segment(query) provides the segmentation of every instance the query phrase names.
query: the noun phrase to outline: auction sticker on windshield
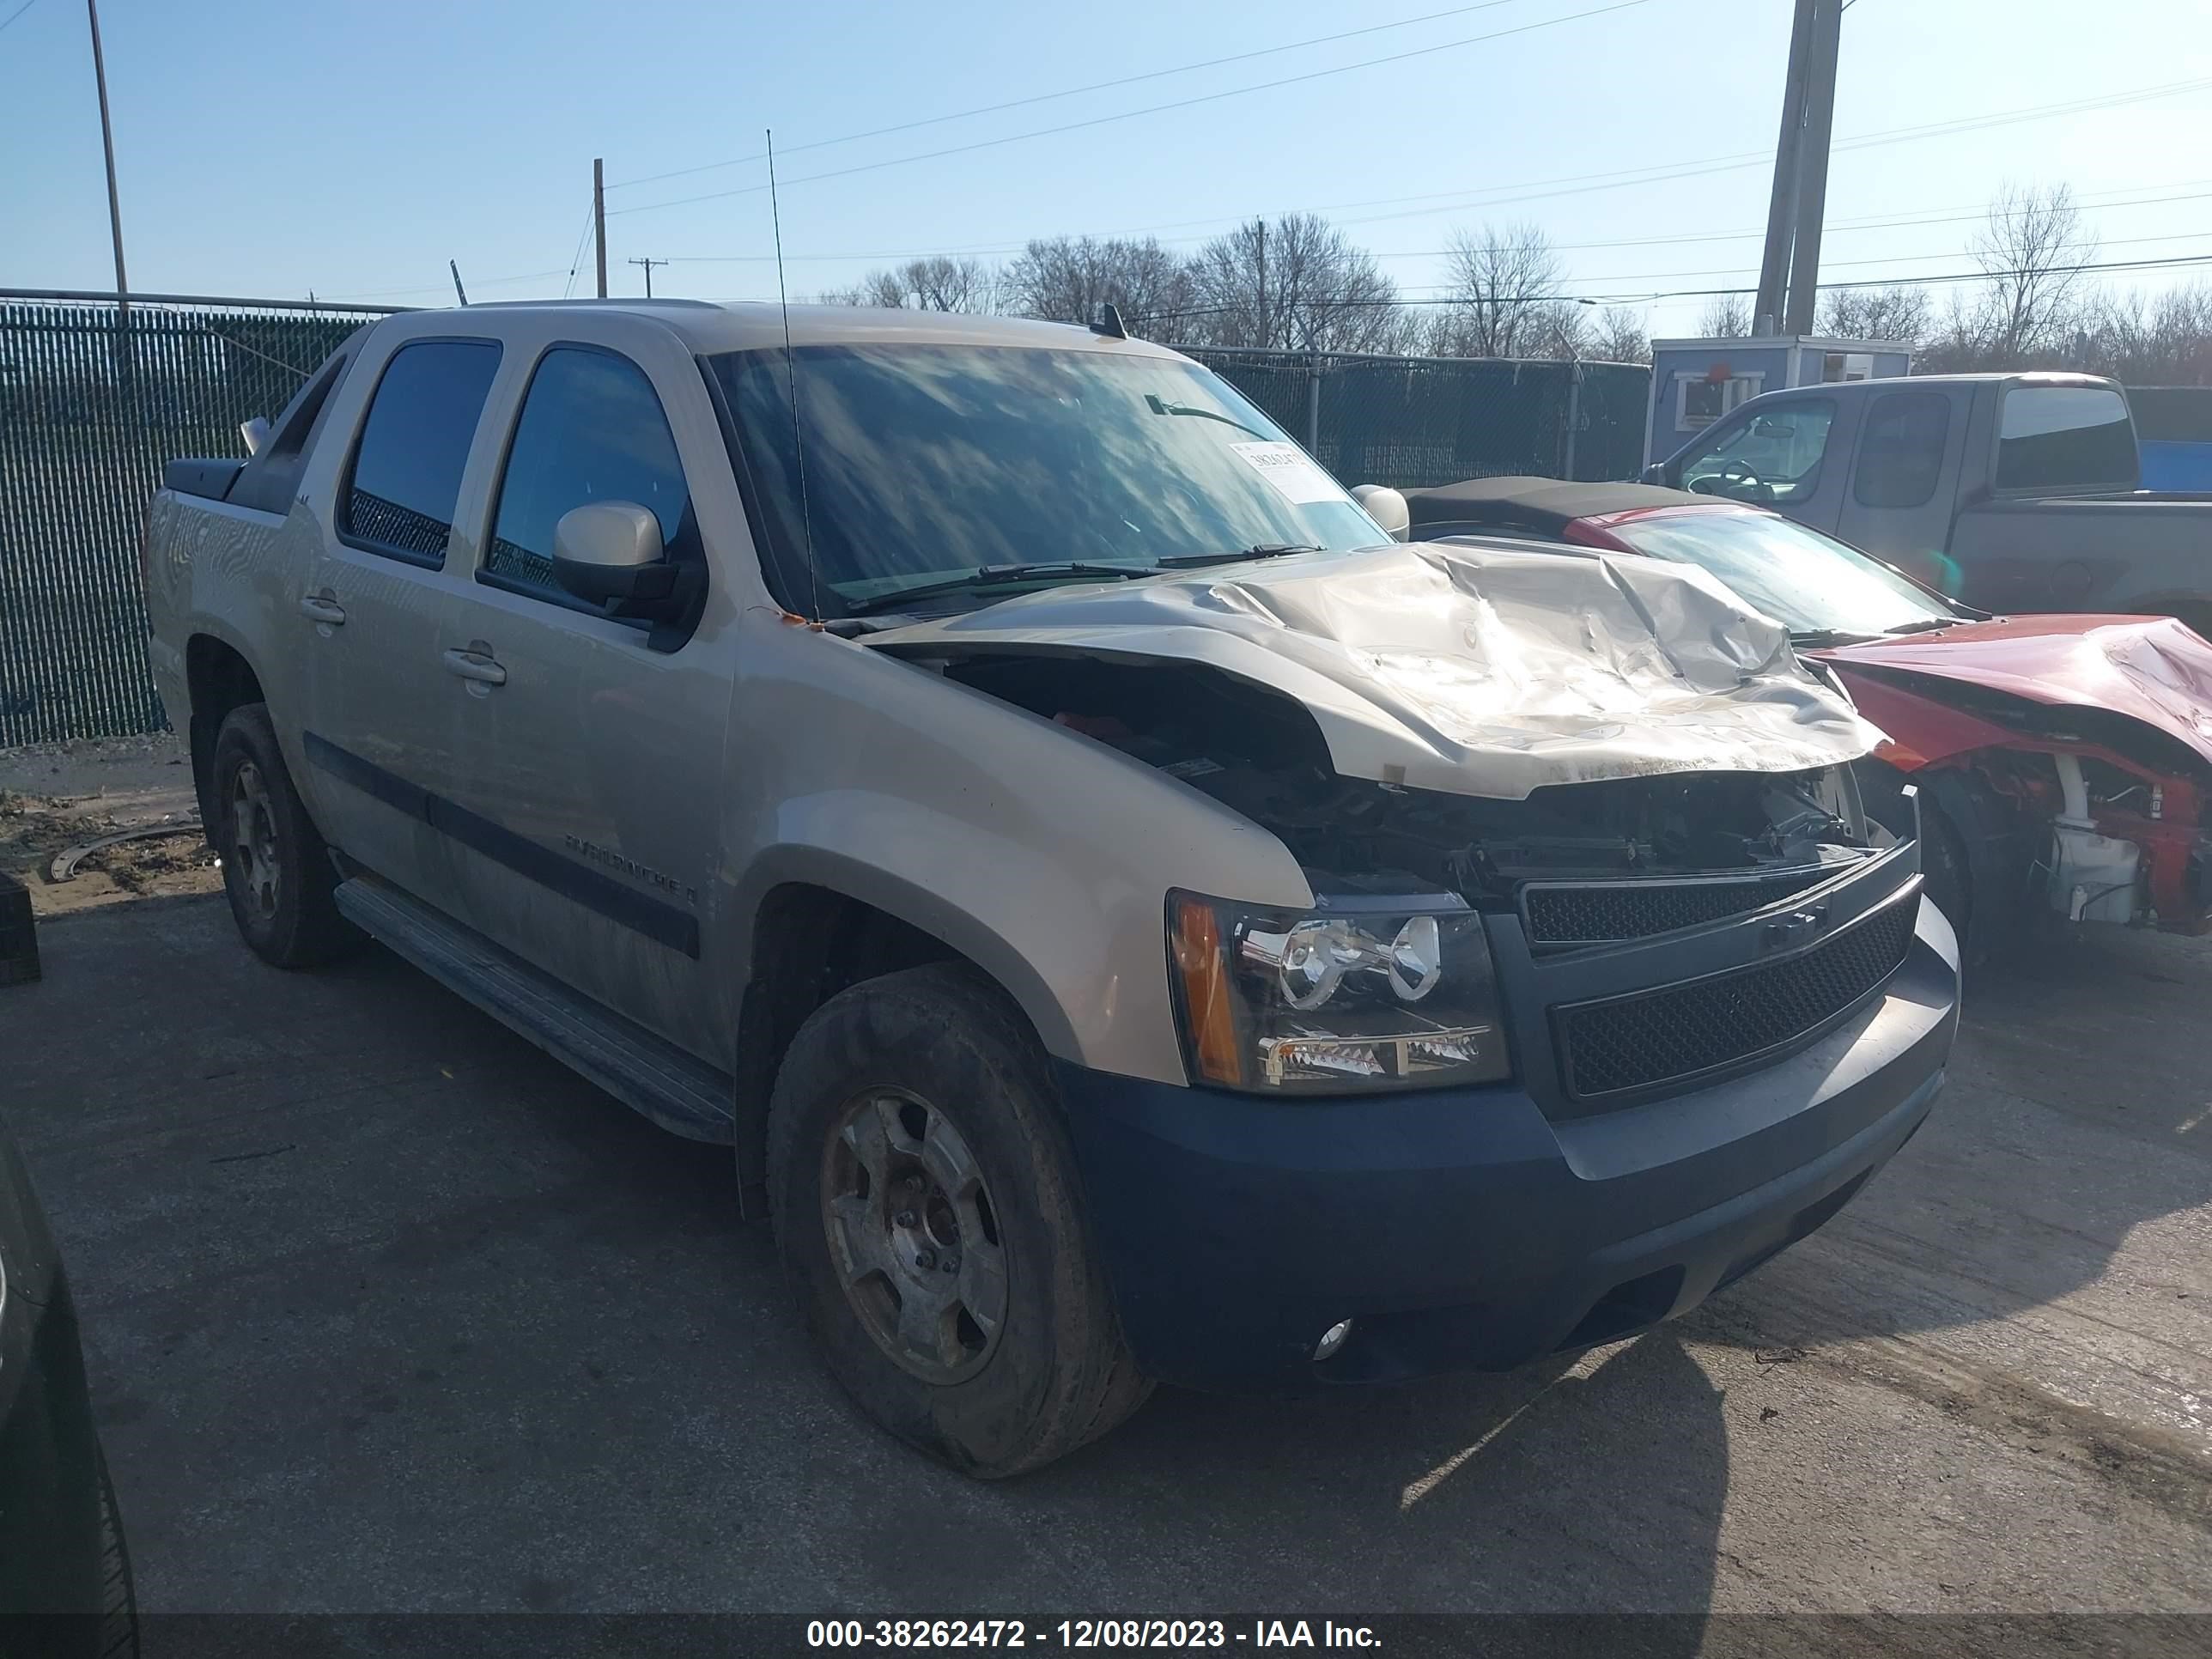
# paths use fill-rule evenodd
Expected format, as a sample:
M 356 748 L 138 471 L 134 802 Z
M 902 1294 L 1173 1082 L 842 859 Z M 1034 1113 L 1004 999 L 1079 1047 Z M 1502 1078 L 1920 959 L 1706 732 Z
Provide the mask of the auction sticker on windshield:
M 1291 503 L 1304 504 L 1346 499 L 1343 489 L 1291 443 L 1276 441 L 1237 443 L 1229 447 L 1264 477 Z

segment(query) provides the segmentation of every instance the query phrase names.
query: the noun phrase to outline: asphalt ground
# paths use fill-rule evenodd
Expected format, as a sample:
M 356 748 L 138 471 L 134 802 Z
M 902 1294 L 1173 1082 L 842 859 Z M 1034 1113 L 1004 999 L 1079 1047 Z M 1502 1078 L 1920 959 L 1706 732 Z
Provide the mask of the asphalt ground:
M 1118 1432 L 1030 1478 L 985 1486 L 933 1467 L 861 1419 L 817 1364 L 787 1305 L 766 1231 L 736 1219 L 727 1153 L 671 1139 L 380 950 L 321 975 L 281 974 L 248 955 L 216 896 L 145 899 L 43 921 L 44 981 L 0 992 L 0 1094 L 63 1243 L 83 1320 L 94 1399 L 149 1613 L 772 1611 L 810 1616 L 1159 1616 L 1229 1611 L 1314 1620 L 1393 1613 L 1674 1613 L 1692 1648 L 1710 1614 L 1966 1614 L 1916 1625 L 1943 1651 L 1993 1652 L 1990 1613 L 2076 1613 L 2090 1651 L 2123 1610 L 2212 1613 L 2212 943 L 2107 932 L 2056 945 L 1975 982 L 1948 1086 L 1928 1127 L 1839 1218 L 1682 1322 L 1535 1370 L 1273 1402 L 1164 1391 Z M 2160 1626 L 2162 1643 L 2212 1633 L 2211 1620 Z

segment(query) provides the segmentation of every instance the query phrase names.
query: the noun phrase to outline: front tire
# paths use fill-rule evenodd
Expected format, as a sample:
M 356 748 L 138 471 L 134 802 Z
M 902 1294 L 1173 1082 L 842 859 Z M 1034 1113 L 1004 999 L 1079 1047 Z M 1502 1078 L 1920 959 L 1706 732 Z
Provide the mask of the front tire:
M 339 915 L 334 900 L 337 871 L 289 775 L 265 705 L 256 702 L 232 710 L 218 729 L 212 756 L 209 838 L 222 860 L 225 889 L 238 930 L 251 949 L 271 964 L 290 969 L 319 965 L 358 948 L 364 937 Z
M 1974 960 L 1973 894 L 1968 860 L 1961 838 L 1943 813 L 1931 805 L 1923 805 L 1922 811 L 1922 862 L 1924 894 L 1953 925 L 1962 964 Z
M 777 1243 L 799 1304 L 837 1379 L 865 1412 L 895 1435 L 964 1473 L 995 1480 L 1043 1466 L 1105 1432 L 1143 1403 L 1151 1389 L 1132 1364 L 1084 1226 L 1073 1167 L 1043 1054 L 1016 1008 L 969 968 L 937 963 L 848 988 L 816 1012 L 796 1035 L 780 1069 L 770 1105 L 768 1173 Z

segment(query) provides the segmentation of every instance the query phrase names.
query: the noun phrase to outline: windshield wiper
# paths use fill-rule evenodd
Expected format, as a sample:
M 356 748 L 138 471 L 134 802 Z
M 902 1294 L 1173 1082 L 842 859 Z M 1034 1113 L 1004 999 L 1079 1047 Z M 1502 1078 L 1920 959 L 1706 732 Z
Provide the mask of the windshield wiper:
M 1296 554 L 1325 551 L 1323 548 L 1314 544 L 1262 544 L 1231 552 L 1205 553 L 1165 556 L 1156 562 L 1161 568 L 1191 568 Z
M 1070 561 L 987 565 L 953 578 L 894 589 L 847 603 L 847 614 L 863 615 L 893 608 L 920 599 L 996 585 L 1055 579 L 1103 577 L 1128 579 L 1151 574 L 1148 568 Z
M 1885 633 L 1893 636 L 1944 629 L 1960 625 L 1966 619 L 1962 617 L 1946 617 L 1921 619 L 1887 629 Z
M 1793 647 L 1800 649 L 1821 649 L 1867 641 L 1880 636 L 1866 633 L 1837 629 L 1820 629 L 1792 632 L 1790 641 Z
M 1230 425 L 1262 441 L 1270 441 L 1268 434 L 1254 428 L 1228 416 L 1194 405 L 1164 401 L 1157 395 L 1147 393 L 1145 401 L 1153 414 L 1203 418 Z

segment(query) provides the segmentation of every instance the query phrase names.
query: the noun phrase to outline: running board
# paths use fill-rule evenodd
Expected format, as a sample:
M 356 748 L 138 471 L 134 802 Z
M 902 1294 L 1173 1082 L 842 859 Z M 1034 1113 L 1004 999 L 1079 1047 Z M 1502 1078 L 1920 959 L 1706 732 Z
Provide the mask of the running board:
M 730 1145 L 734 1139 L 733 1080 L 621 1016 L 577 994 L 459 923 L 374 877 L 356 874 L 336 887 L 336 906 L 347 919 L 403 958 L 666 1130 L 689 1139 Z

